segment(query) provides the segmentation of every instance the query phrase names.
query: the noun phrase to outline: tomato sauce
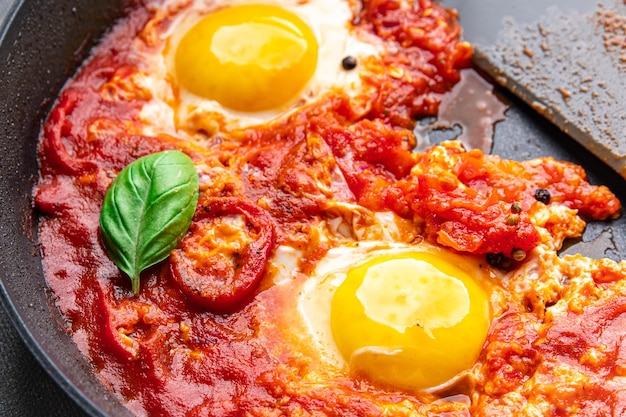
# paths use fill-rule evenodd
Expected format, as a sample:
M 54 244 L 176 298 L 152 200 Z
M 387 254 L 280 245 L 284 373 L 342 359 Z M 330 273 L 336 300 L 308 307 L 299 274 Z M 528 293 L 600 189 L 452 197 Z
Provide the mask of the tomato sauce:
M 175 136 L 148 136 L 141 134 L 140 108 L 151 98 L 145 91 L 121 88 L 143 65 L 131 48 L 153 12 L 137 8 L 114 28 L 84 67 L 64 88 L 44 127 L 39 154 L 41 169 L 34 202 L 41 215 L 40 237 L 46 277 L 69 331 L 103 383 L 136 414 L 213 416 L 268 415 L 383 415 L 383 403 L 392 414 L 429 413 L 433 415 L 480 415 L 499 408 L 498 398 L 540 374 L 549 379 L 552 368 L 565 361 L 590 370 L 599 379 L 589 382 L 586 398 L 578 399 L 555 395 L 555 407 L 562 410 L 575 404 L 583 410 L 624 410 L 626 399 L 613 391 L 609 400 L 599 405 L 606 376 L 624 375 L 626 353 L 620 327 L 626 319 L 624 302 L 614 300 L 560 317 L 546 330 L 541 330 L 539 319 L 521 306 L 496 319 L 480 360 L 484 378 L 474 381 L 476 400 L 471 405 L 472 392 L 462 387 L 453 396 L 389 391 L 355 378 L 328 373 L 316 380 L 309 371 L 315 359 L 289 329 L 290 317 L 281 317 L 279 312 L 294 307 L 296 293 L 272 284 L 266 262 L 280 244 L 301 250 L 300 270 L 309 272 L 334 243 L 319 236 L 331 202 L 356 204 L 373 211 L 391 211 L 407 222 L 413 234 L 454 251 L 481 256 L 496 253 L 508 258 L 518 249 L 529 254 L 543 239 L 528 214 L 542 205 L 533 195 L 538 187 L 550 191 L 551 201 L 576 210 L 591 220 L 617 217 L 621 204 L 607 188 L 590 185 L 580 167 L 546 158 L 528 162 L 507 161 L 449 143 L 416 155 L 413 128 L 416 118 L 435 115 L 440 96 L 459 80 L 459 70 L 468 66 L 472 47 L 460 40 L 456 14 L 428 0 L 416 1 L 408 12 L 397 0 L 367 0 L 353 24 L 403 47 L 385 57 L 384 65 L 396 71 L 372 81 L 380 90 L 365 114 L 340 95 L 309 105 L 281 121 L 256 129 L 242 129 L 205 147 Z M 169 259 L 143 272 L 140 294 L 132 295 L 129 281 L 108 258 L 100 238 L 98 222 L 102 200 L 111 181 L 122 168 L 139 157 L 166 149 L 181 149 L 196 162 L 230 173 L 202 182 L 196 216 L 187 237 Z M 244 226 L 231 244 L 242 249 L 212 251 L 198 239 L 207 227 L 218 227 L 224 216 L 242 216 Z M 595 270 L 598 284 L 616 281 L 622 272 L 608 266 Z M 580 363 L 579 352 L 602 345 L 604 359 Z M 521 212 L 511 211 L 514 203 L 521 204 Z

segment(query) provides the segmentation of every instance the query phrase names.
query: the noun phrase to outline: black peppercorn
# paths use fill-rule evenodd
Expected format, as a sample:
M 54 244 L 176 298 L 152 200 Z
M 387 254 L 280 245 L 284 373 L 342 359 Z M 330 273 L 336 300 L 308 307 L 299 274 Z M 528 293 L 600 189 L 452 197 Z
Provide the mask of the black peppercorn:
M 511 267 L 511 259 L 507 257 L 502 253 L 486 253 L 486 260 L 488 264 L 494 267 L 499 268 L 505 269 Z
M 546 189 L 542 188 L 538 188 L 537 190 L 536 188 L 534 195 L 536 200 L 542 203 L 547 204 L 550 202 L 551 197 L 550 192 Z
M 351 70 L 357 67 L 357 59 L 351 56 L 346 56 L 342 61 L 342 66 L 344 70 Z

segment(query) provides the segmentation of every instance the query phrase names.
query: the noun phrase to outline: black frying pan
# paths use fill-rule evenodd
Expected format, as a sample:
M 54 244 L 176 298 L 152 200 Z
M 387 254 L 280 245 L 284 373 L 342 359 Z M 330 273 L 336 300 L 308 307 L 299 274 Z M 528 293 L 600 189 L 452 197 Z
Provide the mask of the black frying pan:
M 43 375 L 39 369 L 26 369 L 35 374 L 23 374 L 19 368 L 32 366 L 30 357 L 15 353 L 16 342 L 12 330 L 2 327 L 0 374 L 11 375 L 17 379 L 0 381 L 0 395 L 12 395 L 26 389 L 30 394 L 24 398 L 0 398 L 0 415 L 77 415 L 82 408 L 89 415 L 106 416 L 123 416 L 129 414 L 95 379 L 64 329 L 61 319 L 51 302 L 42 273 L 36 234 L 37 215 L 31 209 L 31 190 L 37 176 L 36 147 L 39 130 L 60 88 L 88 53 L 90 48 L 112 21 L 123 13 L 123 0 L 61 0 L 57 1 L 35 0 L 21 5 L 10 24 L 0 31 L 0 237 L 2 244 L 0 255 L 0 299 L 7 312 L 0 311 L 3 324 L 9 318 L 30 351 L 49 375 L 80 407 L 74 406 L 54 388 L 50 393 L 49 378 L 32 380 L 32 375 Z M 528 107 L 503 91 L 498 91 L 510 104 L 507 119 L 497 125 L 493 153 L 512 159 L 524 159 L 549 155 L 581 164 L 588 170 L 592 182 L 606 184 L 626 203 L 626 181 L 564 134 L 537 115 Z M 605 256 L 618 260 L 626 257 L 626 216 L 610 223 L 593 223 L 588 226 L 583 241 L 567 249 L 596 257 Z M 16 401 L 29 401 L 24 407 L 14 408 Z
M 24 2 L 14 16 L 11 23 L 1 32 L 3 37 L 0 50 L 0 237 L 2 244 L 0 259 L 0 298 L 10 318 L 26 345 L 53 379 L 89 414 L 98 415 L 125 416 L 127 412 L 94 378 L 68 335 L 63 332 L 60 317 L 51 305 L 42 273 L 36 234 L 36 218 L 31 209 L 31 190 L 37 175 L 36 147 L 39 129 L 59 89 L 84 58 L 95 41 L 122 10 L 121 1 L 73 0 L 48 1 L 37 0 Z M 41 398 L 32 394 L 17 401 L 30 401 L 25 408 L 14 408 L 15 398 L 0 398 L 0 415 L 29 413 L 40 416 L 54 415 L 56 409 L 72 415 L 81 408 L 64 405 L 62 396 L 59 403 L 46 391 L 41 391 Z M 3 395 L 20 394 L 21 390 L 28 391 L 31 384 L 40 384 L 42 380 L 32 380 L 28 369 L 10 370 L 19 356 L 6 357 L 6 375 L 19 376 L 20 380 L 1 381 Z

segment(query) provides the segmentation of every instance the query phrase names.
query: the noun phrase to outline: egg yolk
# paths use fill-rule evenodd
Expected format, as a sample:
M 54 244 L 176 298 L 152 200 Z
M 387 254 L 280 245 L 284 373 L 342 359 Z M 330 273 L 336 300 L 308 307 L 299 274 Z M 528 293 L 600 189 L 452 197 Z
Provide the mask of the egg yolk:
M 184 88 L 199 96 L 219 102 L 223 106 L 239 111 L 253 112 L 279 108 L 293 100 L 311 78 L 316 68 L 318 52 L 318 44 L 310 27 L 294 14 L 279 7 L 266 5 L 243 5 L 220 10 L 202 19 L 185 34 L 178 45 L 175 56 L 175 70 L 178 81 Z
M 352 371 L 373 381 L 404 390 L 414 391 L 442 385 L 474 364 L 485 341 L 490 322 L 489 302 L 486 293 L 471 276 L 457 265 L 430 253 L 412 253 L 408 254 L 382 256 L 350 270 L 344 282 L 337 289 L 331 303 L 331 329 L 339 351 L 347 360 Z

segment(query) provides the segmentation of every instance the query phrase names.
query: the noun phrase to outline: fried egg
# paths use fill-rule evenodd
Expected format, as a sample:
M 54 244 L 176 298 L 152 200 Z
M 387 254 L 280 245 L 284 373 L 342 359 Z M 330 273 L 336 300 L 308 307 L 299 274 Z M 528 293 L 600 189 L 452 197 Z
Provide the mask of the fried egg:
M 285 113 L 333 91 L 341 91 L 355 100 L 369 97 L 372 87 L 364 85 L 360 75 L 366 69 L 358 64 L 368 57 L 380 54 L 383 49 L 381 40 L 355 31 L 351 26 L 353 15 L 351 1 L 344 0 L 274 1 L 252 2 L 244 0 L 230 0 L 221 2 L 192 2 L 190 6 L 176 13 L 169 30 L 163 35 L 166 40 L 162 63 L 178 99 L 174 107 L 177 126 L 205 131 L 210 133 L 266 123 Z M 349 56 L 356 60 L 357 68 L 344 69 L 341 61 Z
M 487 273 L 478 259 L 459 255 L 423 242 L 417 246 L 386 242 L 360 242 L 331 249 L 304 285 L 298 303 L 298 310 L 305 322 L 309 333 L 324 361 L 353 375 L 361 376 L 380 386 L 415 392 L 421 390 L 435 389 L 448 385 L 473 366 L 485 341 L 491 319 Z

